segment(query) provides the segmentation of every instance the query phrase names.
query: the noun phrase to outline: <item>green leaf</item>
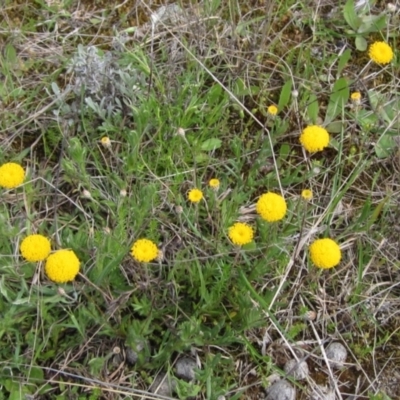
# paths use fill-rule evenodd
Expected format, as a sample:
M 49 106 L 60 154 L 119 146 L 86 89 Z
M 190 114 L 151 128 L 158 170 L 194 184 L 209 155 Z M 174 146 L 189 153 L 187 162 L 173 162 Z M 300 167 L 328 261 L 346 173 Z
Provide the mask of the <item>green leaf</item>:
M 201 150 L 204 151 L 212 151 L 217 149 L 221 147 L 222 143 L 222 142 L 220 139 L 216 138 L 212 138 L 203 142 L 201 146 Z
M 195 159 L 196 163 L 201 164 L 209 162 L 209 156 L 205 153 L 198 153 L 200 154 L 196 154 Z
M 200 392 L 201 388 L 200 386 L 195 384 L 191 382 L 186 382 L 182 380 L 176 380 L 176 389 L 179 399 L 184 399 L 196 397 L 199 392 Z
M 331 96 L 330 97 L 327 109 L 325 120 L 325 125 L 330 123 L 341 113 L 345 105 L 348 101 L 350 93 L 349 92 L 349 88 L 347 79 L 343 78 L 339 78 L 335 83 L 333 87 Z
M 279 159 L 282 160 L 286 160 L 288 157 L 290 153 L 291 149 L 290 145 L 285 143 L 286 144 L 282 144 L 279 151 Z
M 326 126 L 326 129 L 331 133 L 339 133 L 343 131 L 344 125 L 343 121 L 334 121 Z
M 347 64 L 351 57 L 351 51 L 350 49 L 346 49 L 341 55 L 339 59 L 338 66 L 337 74 L 340 75 L 342 71 Z
M 382 135 L 378 141 L 375 146 L 375 152 L 378 158 L 386 158 L 390 156 L 394 150 L 398 147 L 395 139 L 394 135 L 388 132 L 383 135 Z
M 361 36 L 356 36 L 355 43 L 356 49 L 359 51 L 366 51 L 368 46 L 367 42 L 365 38 Z
M 90 21 L 92 25 L 96 25 L 102 22 L 103 22 L 103 20 L 98 18 L 91 18 Z
M 289 80 L 283 86 L 281 91 L 278 105 L 278 109 L 281 110 L 288 104 L 290 99 L 292 87 L 292 82 L 293 81 Z
M 388 196 L 387 194 L 386 197 L 378 203 L 374 210 L 370 216 L 365 228 L 367 232 L 370 228 L 377 220 L 381 214 L 383 210 L 384 207 L 390 198 L 389 194 Z
M 17 56 L 16 49 L 10 44 L 6 44 L 4 52 L 5 58 L 10 65 L 12 64 L 16 64 L 17 62 Z
M 362 17 L 362 24 L 359 26 L 358 33 L 364 33 L 362 34 L 368 33 L 379 32 L 384 29 L 386 28 L 387 23 L 385 14 L 382 14 L 378 15 L 369 15 Z
M 44 372 L 42 368 L 35 366 L 33 366 L 29 371 L 29 379 L 35 381 L 33 382 L 37 384 L 40 383 L 44 380 Z
M 399 131 L 400 131 L 400 120 L 399 116 L 400 104 L 400 98 L 394 98 L 394 99 L 387 102 L 382 109 L 378 109 L 379 113 L 382 117 L 390 126 L 393 131 L 393 129 Z
M 315 94 L 310 94 L 308 101 L 307 112 L 309 119 L 315 124 L 317 120 L 319 112 L 319 105 L 317 97 Z
M 358 29 L 360 26 L 362 21 L 361 20 L 357 15 L 355 9 L 354 0 L 348 0 L 345 5 L 344 7 L 343 14 L 345 19 L 348 24 L 354 31 L 358 31 Z

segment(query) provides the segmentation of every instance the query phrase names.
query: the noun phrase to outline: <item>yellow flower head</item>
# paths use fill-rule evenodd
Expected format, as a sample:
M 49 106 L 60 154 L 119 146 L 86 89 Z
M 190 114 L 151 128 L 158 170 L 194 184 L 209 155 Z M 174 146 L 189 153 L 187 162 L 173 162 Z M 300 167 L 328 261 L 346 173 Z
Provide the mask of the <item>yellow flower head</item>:
M 202 191 L 196 188 L 191 190 L 190 190 L 188 194 L 188 198 L 192 203 L 196 203 L 200 202 L 203 198 L 203 194 Z
M 268 114 L 271 116 L 276 116 L 278 112 L 278 108 L 274 105 L 270 105 L 267 109 Z
M 25 172 L 23 168 L 19 164 L 13 163 L 5 163 L 0 168 L 0 186 L 9 189 L 17 187 L 23 183 L 25 176 Z
M 251 242 L 252 242 L 254 234 L 252 227 L 245 223 L 238 222 L 229 228 L 228 233 L 229 237 L 231 240 L 233 244 L 240 246 L 247 244 Z
M 308 201 L 309 199 L 310 201 L 313 197 L 313 194 L 311 190 L 307 189 L 304 189 L 301 194 L 302 198 Z
M 259 215 L 265 220 L 269 222 L 274 222 L 283 219 L 286 214 L 287 209 L 287 205 L 285 199 L 281 196 L 275 193 L 269 192 L 262 195 L 257 202 L 256 206 L 256 210 Z
M 39 234 L 34 234 L 28 236 L 24 238 L 20 245 L 20 250 L 21 254 L 27 261 L 34 262 L 42 261 L 47 258 L 50 253 L 51 249 L 51 245 L 49 239 Z
M 369 48 L 369 56 L 371 60 L 380 65 L 384 65 L 389 63 L 393 60 L 394 54 L 392 48 L 385 42 L 381 41 L 377 41 L 372 44 Z
M 316 125 L 312 125 L 305 128 L 302 133 L 300 137 L 300 142 L 306 150 L 311 153 L 320 151 L 327 147 L 330 139 L 329 134 L 325 129 L 321 127 Z
M 357 106 L 361 104 L 361 99 L 362 97 L 360 92 L 353 92 L 350 97 L 353 104 Z
M 48 257 L 46 261 L 45 267 L 45 271 L 49 279 L 57 283 L 63 283 L 74 280 L 80 269 L 80 262 L 78 258 L 72 250 L 67 250 L 63 249 L 55 252 Z
M 220 181 L 218 179 L 214 178 L 209 181 L 209 186 L 213 189 L 218 189 L 220 185 Z
M 309 250 L 312 262 L 319 268 L 326 269 L 332 268 L 338 265 L 341 259 L 341 251 L 339 245 L 333 240 L 329 238 L 325 238 L 323 239 L 319 239 L 315 241 L 310 245 Z
M 100 141 L 102 145 L 106 148 L 110 148 L 111 146 L 111 142 L 109 137 L 105 136 L 103 137 L 102 137 Z
M 131 250 L 131 254 L 136 261 L 143 262 L 149 262 L 157 258 L 159 252 L 157 247 L 155 243 L 150 240 L 146 239 L 140 239 L 133 243 Z

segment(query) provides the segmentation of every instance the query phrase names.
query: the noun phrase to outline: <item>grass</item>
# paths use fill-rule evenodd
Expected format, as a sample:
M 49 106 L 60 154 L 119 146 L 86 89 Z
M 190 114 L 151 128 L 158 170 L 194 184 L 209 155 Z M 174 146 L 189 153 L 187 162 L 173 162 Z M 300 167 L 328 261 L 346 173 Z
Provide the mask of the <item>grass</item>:
M 0 163 L 21 162 L 28 174 L 22 187 L 1 191 L 0 290 L 0 399 L 91 399 L 164 398 L 149 391 L 153 380 L 165 374 L 176 382 L 175 392 L 164 392 L 164 396 L 185 399 L 257 399 L 277 376 L 286 377 L 283 368 L 288 359 L 306 359 L 311 374 L 299 383 L 287 377 L 297 389 L 297 399 L 305 399 L 326 387 L 339 398 L 395 399 L 400 397 L 399 366 L 399 202 L 399 39 L 397 31 L 400 10 L 387 14 L 382 2 L 350 14 L 352 3 L 334 8 L 324 2 L 313 4 L 292 0 L 269 6 L 259 1 L 244 7 L 240 2 L 179 3 L 178 15 L 167 20 L 156 3 L 149 7 L 145 2 L 117 1 L 112 9 L 106 2 L 46 1 L 6 1 L 0 16 L 0 38 L 3 49 L 0 59 Z M 81 261 L 81 273 L 73 283 L 57 285 L 46 278 L 43 263 L 26 263 L 19 254 L 19 244 L 28 233 L 40 233 L 51 238 L 53 249 L 72 248 Z M 332 270 L 318 270 L 309 259 L 308 246 L 314 239 L 330 236 L 341 245 L 342 263 Z M 289 207 L 284 220 L 271 224 L 259 219 L 254 206 L 259 196 L 267 191 L 282 193 Z M 312 156 L 301 148 L 298 135 L 309 124 L 324 125 L 331 134 L 330 147 Z M 387 40 L 397 57 L 385 68 L 370 62 L 366 51 L 355 49 L 356 44 Z M 144 237 L 153 240 L 161 252 L 161 258 L 147 265 L 136 262 L 129 253 L 134 240 Z M 238 249 L 229 242 L 228 228 L 237 221 L 248 222 L 255 230 L 254 242 Z M 328 366 L 323 348 L 337 340 L 346 346 L 348 354 L 345 366 L 337 371 Z M 185 355 L 196 361 L 196 380 L 190 383 L 176 376 L 175 364 Z M 186 199 L 189 189 L 201 188 L 205 197 L 197 206 Z M 381 19 L 363 32 L 356 19 L 381 14 Z M 362 103 L 356 107 L 348 98 L 354 90 L 362 93 Z M 306 203 L 299 194 L 308 187 L 314 198 Z M 207 186 L 212 177 L 222 182 L 217 192 Z M 270 104 L 278 105 L 278 116 L 267 115 Z M 110 147 L 100 143 L 105 136 L 110 138 Z

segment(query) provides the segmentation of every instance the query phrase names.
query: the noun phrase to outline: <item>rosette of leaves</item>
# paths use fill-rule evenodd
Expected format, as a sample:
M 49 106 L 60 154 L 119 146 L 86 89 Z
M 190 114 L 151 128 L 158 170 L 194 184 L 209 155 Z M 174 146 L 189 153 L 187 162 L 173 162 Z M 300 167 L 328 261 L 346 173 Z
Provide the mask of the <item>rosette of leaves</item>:
M 122 52 L 114 48 L 109 51 L 103 51 L 95 46 L 84 46 L 80 44 L 67 66 L 67 74 L 71 75 L 70 83 L 68 90 L 75 94 L 77 104 L 68 105 L 62 102 L 63 107 L 61 113 L 68 114 L 82 104 L 82 99 L 87 108 L 92 110 L 101 118 L 105 119 L 122 111 L 128 114 L 131 113 L 132 105 L 138 102 L 147 84 L 147 77 L 145 72 L 137 65 L 135 55 L 128 52 Z M 66 94 L 53 81 L 52 86 L 53 92 L 61 101 Z
M 351 29 L 347 32 L 350 34 L 355 36 L 355 45 L 358 51 L 365 51 L 368 46 L 367 40 L 364 38 L 368 35 L 375 32 L 379 32 L 385 29 L 387 24 L 387 18 L 385 13 L 383 12 L 377 15 L 371 15 L 369 11 L 372 5 L 372 1 L 368 0 L 362 5 L 358 7 L 355 4 L 354 0 L 348 0 L 345 5 L 343 11 L 344 18 Z

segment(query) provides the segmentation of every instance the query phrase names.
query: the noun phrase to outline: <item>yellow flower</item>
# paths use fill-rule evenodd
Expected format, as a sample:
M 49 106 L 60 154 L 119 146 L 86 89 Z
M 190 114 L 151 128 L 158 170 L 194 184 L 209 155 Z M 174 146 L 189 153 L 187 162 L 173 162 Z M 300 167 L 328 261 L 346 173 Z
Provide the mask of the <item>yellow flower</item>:
M 220 185 L 220 181 L 218 179 L 214 178 L 209 181 L 209 186 L 213 189 L 218 189 Z
M 252 227 L 245 223 L 238 222 L 229 228 L 228 233 L 229 237 L 234 244 L 240 246 L 247 244 L 251 242 L 252 242 L 254 234 Z
M 20 251 L 22 256 L 28 261 L 33 262 L 42 261 L 47 258 L 50 253 L 51 249 L 51 245 L 49 239 L 39 234 L 32 234 L 23 239 L 20 245 Z
M 19 164 L 13 163 L 5 163 L 0 168 L 0 186 L 9 189 L 14 188 L 22 184 L 24 180 L 25 176 L 25 172 L 23 168 Z
M 109 138 L 110 137 L 105 136 L 103 137 L 102 137 L 100 141 L 102 145 L 106 148 L 110 148 L 111 146 L 111 142 Z
M 55 252 L 48 257 L 46 261 L 45 267 L 45 271 L 49 279 L 57 283 L 63 283 L 74 280 L 80 269 L 80 262 L 78 258 L 72 250 L 67 250 L 63 249 Z
M 201 201 L 203 197 L 203 195 L 202 191 L 196 188 L 191 190 L 190 190 L 188 194 L 188 199 L 193 203 L 197 203 Z
M 301 194 L 302 198 L 306 200 L 311 200 L 313 198 L 313 194 L 311 190 L 308 189 L 304 189 Z
M 384 65 L 389 63 L 393 60 L 394 54 L 392 48 L 386 43 L 382 41 L 377 41 L 372 44 L 369 48 L 369 56 L 371 60 L 380 65 Z
M 140 239 L 133 243 L 131 250 L 131 254 L 136 261 L 143 262 L 149 262 L 155 259 L 158 255 L 158 249 L 155 243 L 150 240 L 146 239 Z
M 350 97 L 351 97 L 351 100 L 353 104 L 357 106 L 361 104 L 361 99 L 362 97 L 360 92 L 353 92 Z
M 330 137 L 328 132 L 323 128 L 316 125 L 312 125 L 305 128 L 302 133 L 300 137 L 300 142 L 306 150 L 312 153 L 323 150 L 324 148 L 328 146 Z
M 276 116 L 278 112 L 278 108 L 274 105 L 270 105 L 267 110 L 268 114 L 271 116 Z
M 259 215 L 265 220 L 269 222 L 274 222 L 283 219 L 286 213 L 287 209 L 287 205 L 285 199 L 281 196 L 275 193 L 269 192 L 262 195 L 257 202 L 256 206 L 256 210 Z
M 326 269 L 332 268 L 339 264 L 341 257 L 341 251 L 339 245 L 333 240 L 329 238 L 322 239 L 318 239 L 311 244 L 309 248 L 311 259 L 315 266 L 319 268 Z

